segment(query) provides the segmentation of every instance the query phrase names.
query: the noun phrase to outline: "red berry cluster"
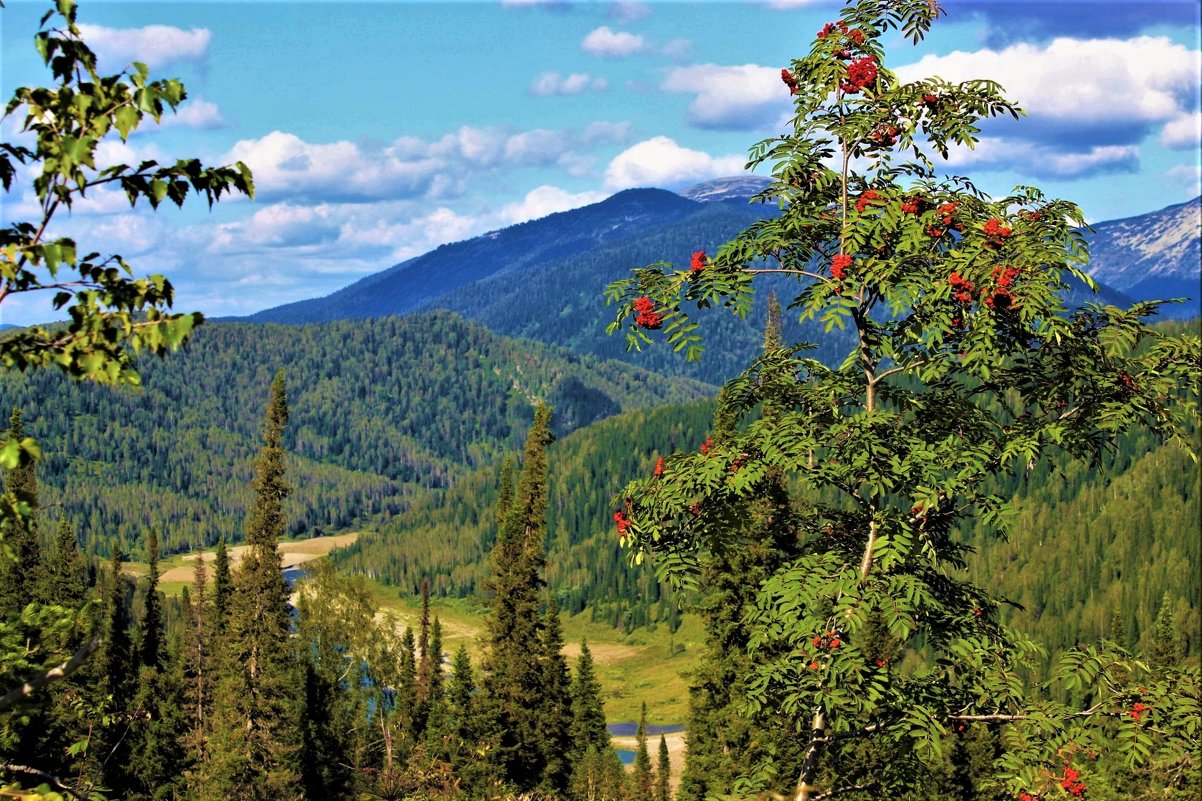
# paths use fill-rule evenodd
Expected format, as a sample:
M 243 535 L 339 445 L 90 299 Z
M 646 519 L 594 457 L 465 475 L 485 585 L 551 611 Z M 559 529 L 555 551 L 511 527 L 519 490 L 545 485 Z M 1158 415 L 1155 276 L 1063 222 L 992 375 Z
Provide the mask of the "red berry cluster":
M 963 224 L 955 222 L 954 217 L 957 208 L 957 204 L 950 202 L 940 205 L 936 210 L 940 220 L 942 227 L 932 225 L 926 228 L 926 233 L 930 236 L 934 238 L 942 237 L 949 229 L 959 231 L 963 231 L 964 227 Z
M 841 20 L 833 22 L 829 22 L 815 35 L 820 39 L 824 39 L 836 30 L 846 34 L 849 31 L 846 22 Z
M 711 437 L 707 436 L 707 437 L 700 447 L 700 452 L 703 454 L 708 454 L 713 445 Z
M 787 69 L 781 69 L 781 80 L 789 87 L 791 94 L 797 94 L 800 92 L 798 80 L 791 70 Z
M 949 277 L 949 283 L 953 289 L 953 298 L 966 306 L 972 302 L 972 294 L 974 287 L 972 283 L 963 277 L 957 272 L 952 272 Z
M 1131 376 L 1125 373 L 1119 373 L 1118 379 L 1125 391 L 1133 395 L 1138 389 L 1138 385 Z
M 634 301 L 634 308 L 637 313 L 635 321 L 638 326 L 647 329 L 656 329 L 660 327 L 662 323 L 662 315 L 655 311 L 654 304 L 649 297 L 643 296 Z
M 1136 702 L 1128 713 L 1135 721 L 1139 721 L 1141 717 L 1145 712 L 1151 712 L 1151 707 L 1140 702 Z
M 938 107 L 941 101 L 940 96 L 933 94 L 923 94 L 922 101 L 923 105 L 930 111 L 935 111 Z
M 840 89 L 848 94 L 856 94 L 876 81 L 878 74 L 878 65 L 874 56 L 868 55 L 852 61 L 847 68 L 847 81 L 840 83 Z
M 1033 794 L 1025 792 L 1022 792 L 1018 797 L 1018 801 L 1040 801 L 1041 797 L 1037 794 Z
M 812 645 L 819 648 L 826 648 L 832 650 L 839 647 L 842 643 L 841 639 L 837 636 L 837 632 L 833 631 L 827 631 L 824 635 L 816 636 L 812 639 Z
M 657 459 L 653 472 L 654 477 L 661 477 L 663 473 L 664 467 L 664 459 L 661 455 Z
M 1080 775 L 1079 771 L 1067 766 L 1066 766 L 1060 783 L 1062 788 L 1067 791 L 1070 796 L 1077 797 L 1084 797 L 1086 788 L 1083 782 L 1078 781 Z
M 857 199 L 855 206 L 859 213 L 863 213 L 872 201 L 881 199 L 881 196 L 875 190 L 869 189 L 862 193 Z
M 630 525 L 630 520 L 624 512 L 619 510 L 613 514 L 613 519 L 616 524 L 619 536 L 624 537 Z
M 925 204 L 922 198 L 918 196 L 914 196 L 903 200 L 900 205 L 901 211 L 906 214 L 920 214 Z
M 1000 265 L 994 268 L 993 277 L 995 287 L 985 300 L 986 306 L 993 310 L 1004 310 L 1012 307 L 1014 299 L 1009 290 L 1015 279 L 1020 273 L 1019 268 Z
M 697 274 L 704 270 L 707 260 L 707 256 L 705 250 L 700 250 L 693 253 L 691 259 L 690 270 L 692 274 Z
M 842 280 L 845 276 L 845 271 L 853 264 L 853 256 L 841 253 L 835 255 L 832 259 L 830 271 L 832 276 L 838 280 Z
M 893 146 L 896 143 L 901 130 L 898 126 L 891 124 L 881 124 L 876 126 L 868 136 L 869 141 L 876 145 L 883 147 Z
M 998 218 L 992 218 L 983 225 L 983 232 L 987 238 L 985 245 L 988 249 L 996 250 L 1003 245 L 1005 239 L 1012 235 L 1012 228 L 1002 225 Z

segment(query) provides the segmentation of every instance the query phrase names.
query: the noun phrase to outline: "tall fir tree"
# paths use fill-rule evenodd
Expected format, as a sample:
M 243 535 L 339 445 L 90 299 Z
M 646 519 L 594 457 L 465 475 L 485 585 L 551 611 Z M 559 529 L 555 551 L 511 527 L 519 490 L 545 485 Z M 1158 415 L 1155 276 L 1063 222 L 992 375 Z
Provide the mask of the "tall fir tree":
M 20 611 L 36 597 L 37 589 L 35 579 L 40 570 L 40 552 L 35 518 L 39 503 L 38 486 L 34 462 L 27 453 L 23 453 L 16 468 L 4 471 L 3 480 L 5 493 L 25 510 L 27 516 L 7 519 L 8 527 L 3 536 L 4 545 L 11 554 L 10 558 L 0 560 L 0 618 Z M 21 408 L 13 408 L 7 433 L 7 440 L 19 442 L 25 438 Z
M 194 562 L 193 579 L 185 610 L 182 644 L 182 656 L 184 676 L 187 686 L 187 705 L 190 727 L 186 743 L 194 764 L 202 764 L 205 758 L 207 733 L 206 726 L 212 691 L 210 670 L 211 666 L 213 621 L 210 616 L 207 601 L 208 572 L 203 558 L 198 555 Z
M 756 593 L 761 582 L 800 553 L 788 489 L 780 473 L 769 468 L 757 488 L 754 499 L 744 503 L 736 518 L 742 521 L 730 537 L 704 556 L 701 573 L 703 596 L 699 609 L 705 624 L 706 648 L 690 689 L 689 745 L 678 795 L 686 801 L 702 801 L 710 795 L 732 793 L 734 780 L 744 772 L 755 754 L 771 749 L 782 764 L 794 751 L 789 734 L 750 725 L 741 709 L 752 670 L 746 651 L 749 636 L 743 616 L 755 606 Z M 762 353 L 769 357 L 781 349 L 780 307 L 774 293 L 769 293 Z M 734 435 L 734 420 L 720 401 L 710 437 L 719 447 Z M 770 398 L 764 402 L 760 416 L 770 421 L 777 409 Z
M 58 521 L 49 553 L 42 563 L 41 577 L 38 582 L 38 597 L 43 603 L 56 605 L 77 610 L 83 603 L 87 592 L 88 570 L 79 548 L 77 536 L 69 521 L 64 517 Z
M 106 695 L 107 725 L 102 727 L 92 755 L 101 762 L 104 783 L 116 797 L 123 797 L 133 791 L 129 769 L 129 758 L 132 742 L 128 735 L 134 720 L 133 696 L 136 689 L 137 663 L 131 633 L 132 622 L 130 610 L 131 585 L 122 570 L 122 553 L 114 546 L 110 559 L 110 568 L 105 578 L 104 598 L 105 638 L 100 661 L 101 680 L 99 687 Z
M 229 611 L 232 582 L 228 550 L 224 536 L 218 542 L 215 553 L 214 568 L 212 618 L 212 628 L 215 636 L 224 632 Z
M 482 735 L 491 741 L 490 756 L 502 780 L 521 790 L 533 790 L 544 780 L 545 765 L 540 726 L 543 676 L 539 656 L 544 652 L 540 611 L 545 554 L 547 479 L 547 447 L 553 439 L 550 429 L 551 409 L 542 403 L 535 408 L 534 419 L 526 443 L 521 474 L 512 500 L 504 506 L 504 517 L 493 551 L 493 575 L 489 585 L 491 593 L 481 704 Z M 506 490 L 503 471 L 502 494 Z
M 541 647 L 541 695 L 539 703 L 543 775 L 540 785 L 545 791 L 561 796 L 567 792 L 572 768 L 570 756 L 572 748 L 571 730 L 572 725 L 571 682 L 570 670 L 563 649 L 562 629 L 556 600 L 552 595 L 547 601 Z
M 261 450 L 255 465 L 255 499 L 246 533 L 246 549 L 233 575 L 228 614 L 220 641 L 219 672 L 215 693 L 209 751 L 203 771 L 202 797 L 208 799 L 244 799 L 252 801 L 295 797 L 302 790 L 297 762 L 301 743 L 299 691 L 301 684 L 290 636 L 289 590 L 283 575 L 277 545 L 285 530 L 284 501 L 292 490 L 286 479 L 283 435 L 289 414 L 283 370 L 278 372 L 271 386 Z
M 585 750 L 590 746 L 601 750 L 611 745 L 601 695 L 601 685 L 596 676 L 593 657 L 586 641 L 581 640 L 581 648 L 571 686 L 572 717 L 571 738 L 573 750 L 573 757 L 582 757 Z
M 160 667 L 163 660 L 165 629 L 158 591 L 159 571 L 159 543 L 158 532 L 152 529 L 147 536 L 148 572 L 143 614 L 139 629 L 139 639 L 138 643 L 140 664 L 147 667 Z
M 1155 675 L 1162 676 L 1170 668 L 1176 667 L 1184 652 L 1184 642 L 1177 625 L 1172 595 L 1166 591 L 1161 599 L 1151 634 L 1151 639 L 1147 655 L 1148 663 Z
M 655 801 L 671 801 L 671 789 L 670 780 L 671 770 L 669 749 L 665 737 L 662 733 L 659 740 L 657 766 L 655 776 Z
M 431 650 L 431 622 L 429 602 L 430 587 L 428 578 L 423 578 L 420 589 L 420 597 L 421 601 L 418 634 L 416 646 L 417 671 L 415 691 L 414 726 L 414 737 L 418 740 L 422 739 L 426 730 L 432 704 L 431 693 L 435 670 L 441 666 L 435 663 Z
M 652 765 L 647 743 L 646 703 L 644 702 L 641 709 L 640 718 L 636 731 L 636 750 L 630 777 L 631 787 L 631 801 L 655 801 L 655 792 Z

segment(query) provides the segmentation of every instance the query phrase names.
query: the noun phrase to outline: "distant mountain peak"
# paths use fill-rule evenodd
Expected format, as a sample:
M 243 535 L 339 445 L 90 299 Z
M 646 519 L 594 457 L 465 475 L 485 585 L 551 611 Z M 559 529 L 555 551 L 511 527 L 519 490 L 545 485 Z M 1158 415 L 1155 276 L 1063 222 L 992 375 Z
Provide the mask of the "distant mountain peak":
M 681 197 L 700 202 L 715 202 L 731 200 L 747 201 L 770 184 L 770 179 L 760 176 L 731 176 L 711 180 L 686 188 L 678 193 Z

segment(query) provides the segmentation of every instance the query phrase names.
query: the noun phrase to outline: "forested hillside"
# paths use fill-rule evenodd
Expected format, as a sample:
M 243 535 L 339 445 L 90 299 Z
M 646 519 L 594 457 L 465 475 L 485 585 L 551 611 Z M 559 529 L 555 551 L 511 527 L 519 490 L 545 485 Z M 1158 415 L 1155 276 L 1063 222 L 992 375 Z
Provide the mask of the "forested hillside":
M 1173 600 L 1172 614 L 1190 654 L 1198 654 L 1200 578 L 1193 570 L 1201 548 L 1198 474 L 1185 451 L 1143 435 L 1120 438 L 1101 470 L 1062 460 L 1054 471 L 1045 464 L 1032 473 L 1002 481 L 999 490 L 1014 494 L 1012 526 L 1009 542 L 983 527 L 965 531 L 961 536 L 978 550 L 970 559 L 969 575 L 979 583 L 989 583 L 1022 608 L 1002 609 L 1003 619 L 1057 649 L 1112 634 L 1113 614 L 1121 613 L 1126 641 L 1146 648 L 1164 593 Z M 627 480 L 650 472 L 658 455 L 701 445 L 711 427 L 714 405 L 708 401 L 622 414 L 570 434 L 549 447 L 548 581 L 563 609 L 576 613 L 589 606 L 594 617 L 624 628 L 674 618 L 676 604 L 688 608 L 694 599 L 670 596 L 646 569 L 630 569 L 618 545 L 613 522 L 614 498 Z M 336 554 L 338 565 L 415 593 L 426 575 L 437 594 L 468 597 L 480 592 L 488 575 L 499 483 L 497 467 L 482 468 L 447 489 L 429 492 L 379 530 Z
M 106 554 L 113 545 L 135 552 L 149 527 L 160 530 L 164 553 L 214 543 L 219 536 L 239 540 L 250 494 L 251 457 L 259 443 L 254 423 L 273 370 L 284 367 L 295 392 L 290 446 L 298 490 L 289 501 L 289 534 L 325 533 L 401 509 L 413 488 L 445 486 L 455 475 L 489 463 L 516 445 L 530 420 L 532 399 L 541 398 L 557 406 L 556 428 L 561 433 L 623 410 L 705 396 L 713 389 L 690 381 L 665 378 L 638 368 L 579 357 L 538 344 L 505 339 L 447 312 L 415 316 L 303 326 L 215 324 L 201 328 L 185 352 L 165 361 L 145 360 L 142 388 L 115 390 L 70 382 L 49 372 L 9 376 L 0 387 L 0 408 L 22 407 L 26 430 L 38 438 L 46 454 L 38 470 L 48 498 L 78 525 L 87 551 Z

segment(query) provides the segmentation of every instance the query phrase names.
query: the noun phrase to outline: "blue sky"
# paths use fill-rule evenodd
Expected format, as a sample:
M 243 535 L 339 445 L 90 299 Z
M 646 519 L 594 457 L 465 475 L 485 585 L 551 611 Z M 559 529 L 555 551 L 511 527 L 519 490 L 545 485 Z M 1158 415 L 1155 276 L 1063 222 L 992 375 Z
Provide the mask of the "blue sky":
M 822 23 L 835 17 L 841 4 L 816 0 L 720 2 L 241 2 L 135 2 L 81 0 L 79 17 L 87 38 L 112 72 L 135 58 L 148 62 L 157 76 L 182 78 L 190 97 L 167 125 L 104 148 L 110 164 L 198 155 L 212 163 L 243 159 L 256 171 L 257 200 L 136 212 L 116 193 L 98 193 L 57 226 L 88 249 L 122 253 L 138 273 L 165 272 L 177 287 L 177 308 L 230 316 L 325 293 L 441 244 L 591 202 L 630 186 L 678 187 L 741 171 L 750 144 L 781 131 L 792 106 L 778 70 L 806 50 Z M 1202 62 L 1198 0 L 991 2 L 944 0 L 946 15 L 919 48 L 898 37 L 888 48 L 887 64 L 903 77 L 994 78 L 1030 113 L 1022 122 L 989 126 L 977 150 L 954 153 L 950 169 L 997 195 L 1023 183 L 1080 203 L 1091 221 L 1133 216 L 1199 195 Z M 44 3 L 16 1 L 0 12 L 0 93 L 50 80 L 31 44 Z M 9 296 L 0 309 L 0 322 L 23 324 L 52 318 L 46 298 Z M 3 221 L 29 219 L 33 208 L 26 192 L 4 196 Z M 0 130 L 9 142 L 17 129 L 8 119 Z

